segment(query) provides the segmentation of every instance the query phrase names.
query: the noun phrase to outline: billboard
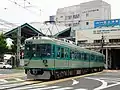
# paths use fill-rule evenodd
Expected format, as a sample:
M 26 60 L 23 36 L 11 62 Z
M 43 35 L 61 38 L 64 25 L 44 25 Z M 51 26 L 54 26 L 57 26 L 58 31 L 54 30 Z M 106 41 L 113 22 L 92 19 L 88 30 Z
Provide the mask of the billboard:
M 113 19 L 109 20 L 104 20 L 98 21 L 94 21 L 94 28 L 101 27 L 106 27 L 113 26 L 111 27 L 115 26 L 120 25 L 120 19 Z

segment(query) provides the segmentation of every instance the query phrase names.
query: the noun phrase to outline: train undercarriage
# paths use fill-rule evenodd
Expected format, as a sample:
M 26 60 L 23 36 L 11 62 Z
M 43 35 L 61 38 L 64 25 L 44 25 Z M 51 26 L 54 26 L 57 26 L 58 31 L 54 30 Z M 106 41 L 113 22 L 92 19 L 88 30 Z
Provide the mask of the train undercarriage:
M 86 74 L 91 73 L 98 72 L 103 70 L 103 67 L 98 67 L 100 68 L 84 68 L 80 69 L 82 68 L 78 69 L 68 69 L 70 70 L 66 69 L 64 69 L 60 70 L 62 69 L 58 70 L 50 70 L 36 69 L 25 69 L 25 73 L 27 74 L 27 79 L 31 79 L 38 80 L 36 79 L 50 80 L 54 80 L 62 78 L 70 77 L 73 76 Z

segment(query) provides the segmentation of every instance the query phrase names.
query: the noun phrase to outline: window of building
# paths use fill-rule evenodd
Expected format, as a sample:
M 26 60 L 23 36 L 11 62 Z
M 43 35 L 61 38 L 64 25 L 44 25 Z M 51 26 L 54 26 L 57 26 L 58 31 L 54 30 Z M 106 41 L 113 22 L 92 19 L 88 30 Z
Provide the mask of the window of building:
M 68 16 L 68 19 L 72 19 L 72 16 Z
M 89 25 L 89 22 L 86 22 L 86 25 Z
M 101 43 L 103 41 L 101 40 L 94 40 L 94 43 Z
M 87 42 L 87 40 L 82 40 L 77 42 L 79 43 L 77 44 L 83 44 Z
M 56 21 L 58 21 L 58 18 L 56 18 Z
M 96 11 L 99 11 L 99 9 L 96 9 Z
M 88 15 L 90 14 L 86 13 L 86 17 L 90 16 Z
M 71 24 L 68 24 L 68 26 L 71 26 Z
M 73 23 L 73 26 L 77 26 L 79 24 L 77 23 Z
M 79 18 L 80 15 L 79 14 L 75 14 L 74 16 L 73 14 L 73 19 Z
M 120 39 L 109 39 L 110 44 L 111 43 L 115 43 L 120 42 Z
M 63 16 L 60 16 L 60 18 L 63 18 Z

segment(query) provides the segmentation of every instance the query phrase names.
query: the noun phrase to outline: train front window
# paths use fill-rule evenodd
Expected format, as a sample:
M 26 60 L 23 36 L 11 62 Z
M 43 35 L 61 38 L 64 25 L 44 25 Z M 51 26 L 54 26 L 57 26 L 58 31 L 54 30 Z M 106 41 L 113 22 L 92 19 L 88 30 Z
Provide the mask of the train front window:
M 49 44 L 38 44 L 37 47 L 37 56 L 40 57 L 51 57 L 51 45 Z
M 24 51 L 25 55 L 24 53 L 24 58 L 31 58 L 29 57 L 34 56 L 33 53 L 35 53 L 35 45 L 33 44 L 26 44 L 25 47 L 25 53 Z
M 25 58 L 36 57 L 42 57 L 40 58 L 47 57 L 51 57 L 51 45 L 49 44 L 33 44 L 29 45 L 25 45 Z

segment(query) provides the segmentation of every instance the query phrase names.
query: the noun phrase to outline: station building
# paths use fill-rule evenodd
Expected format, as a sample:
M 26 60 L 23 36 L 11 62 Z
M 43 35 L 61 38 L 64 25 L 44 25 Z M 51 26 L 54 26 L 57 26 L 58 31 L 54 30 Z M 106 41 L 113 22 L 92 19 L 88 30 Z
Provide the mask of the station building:
M 94 28 L 92 29 L 76 29 L 76 33 L 75 36 L 76 42 L 80 47 L 98 51 L 102 52 L 105 56 L 105 67 L 110 69 L 120 69 L 120 54 L 119 56 L 120 52 L 120 19 L 110 19 L 112 20 L 107 20 L 95 21 L 94 24 Z
M 86 3 L 81 3 L 77 5 L 69 6 L 70 7 L 59 8 L 56 13 L 55 19 L 56 23 L 62 24 L 66 26 L 75 26 L 79 25 L 81 29 L 87 28 L 91 28 L 95 27 L 92 25 L 94 25 L 94 21 L 99 20 L 106 20 L 111 19 L 111 8 L 110 4 L 107 4 L 109 3 L 102 1 L 104 0 L 92 0 L 94 1 L 84 2 Z

